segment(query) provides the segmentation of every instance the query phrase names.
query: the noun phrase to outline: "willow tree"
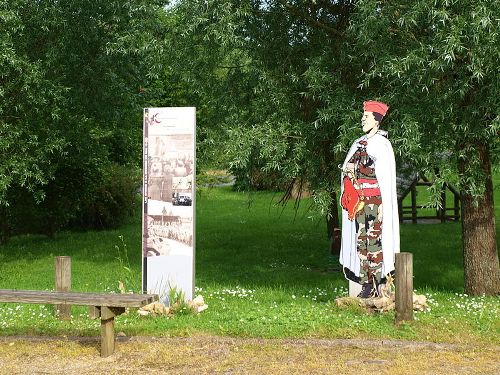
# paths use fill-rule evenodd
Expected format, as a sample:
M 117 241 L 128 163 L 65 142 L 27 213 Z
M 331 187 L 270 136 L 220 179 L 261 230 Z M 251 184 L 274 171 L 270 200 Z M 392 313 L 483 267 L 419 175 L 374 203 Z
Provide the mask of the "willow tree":
M 399 116 L 401 127 L 409 127 L 412 137 L 406 141 L 407 150 L 412 152 L 414 162 L 421 167 L 438 168 L 440 173 L 437 184 L 454 177 L 461 188 L 465 291 L 472 295 L 500 293 L 500 281 L 493 198 L 492 163 L 498 165 L 500 150 L 499 132 L 500 84 L 498 65 L 500 58 L 500 2 L 484 0 L 470 2 L 447 0 L 391 1 L 358 1 L 357 10 L 350 31 L 357 42 L 354 47 L 358 52 L 358 59 L 365 64 L 360 87 L 370 87 L 386 97 Z
M 340 178 L 337 163 L 357 128 L 359 107 L 355 108 L 355 103 L 361 104 L 355 73 L 344 62 L 349 52 L 342 49 L 350 15 L 353 9 L 353 1 L 339 1 L 334 4 L 322 1 L 314 2 L 301 0 L 289 1 L 185 1 L 179 0 L 169 13 L 178 32 L 169 32 L 168 37 L 172 52 L 167 59 L 183 76 L 186 83 L 200 94 L 199 101 L 215 114 L 213 124 L 223 131 L 211 133 L 217 138 L 208 139 L 207 145 L 215 145 L 224 152 L 218 153 L 238 177 L 250 184 L 258 183 L 255 178 L 264 175 L 270 181 L 268 185 L 291 187 L 307 182 L 319 212 L 326 214 L 336 209 L 336 195 Z
M 256 168 L 283 182 L 308 181 L 318 213 L 335 215 L 340 177 L 337 165 L 343 161 L 348 144 L 359 135 L 360 108 L 367 98 L 383 100 L 391 104 L 391 115 L 387 118 L 393 147 L 402 160 L 412 161 L 415 168 L 440 172 L 433 187 L 437 195 L 444 179 L 457 181 L 462 189 L 464 206 L 464 247 L 466 292 L 473 294 L 494 294 L 498 289 L 498 262 L 492 201 L 490 157 L 498 155 L 498 77 L 495 73 L 498 56 L 498 2 L 486 1 L 463 4 L 459 1 L 323 1 L 287 0 L 249 1 L 179 0 L 171 10 L 178 33 L 174 43 L 185 58 L 177 60 L 174 50 L 168 59 L 184 74 L 185 82 L 200 92 L 200 100 L 206 100 L 217 114 L 216 120 L 223 130 L 212 143 L 223 147 L 231 168 L 238 173 L 250 175 Z

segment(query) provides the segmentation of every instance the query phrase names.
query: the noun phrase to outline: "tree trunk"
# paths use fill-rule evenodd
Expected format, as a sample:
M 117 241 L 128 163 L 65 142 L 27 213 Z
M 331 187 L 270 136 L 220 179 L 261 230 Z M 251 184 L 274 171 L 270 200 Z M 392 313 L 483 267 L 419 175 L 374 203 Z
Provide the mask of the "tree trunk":
M 10 238 L 10 229 L 8 219 L 7 207 L 3 206 L 0 205 L 0 245 L 8 244 L 7 243 Z
M 337 196 L 335 192 L 331 192 L 332 203 L 330 209 L 330 216 L 326 217 L 327 230 L 327 234 L 330 241 L 330 251 L 332 255 L 340 255 L 341 239 L 341 233 L 339 219 L 338 205 L 337 200 Z
M 483 196 L 475 199 L 462 188 L 462 235 L 464 263 L 465 292 L 470 295 L 495 295 L 500 293 L 500 283 L 499 260 L 497 247 L 494 208 L 492 174 L 488 146 L 478 143 L 475 148 L 480 161 L 479 165 L 485 176 L 484 184 L 485 190 Z M 460 159 L 459 169 L 462 175 L 467 174 L 469 169 L 473 167 L 469 158 Z

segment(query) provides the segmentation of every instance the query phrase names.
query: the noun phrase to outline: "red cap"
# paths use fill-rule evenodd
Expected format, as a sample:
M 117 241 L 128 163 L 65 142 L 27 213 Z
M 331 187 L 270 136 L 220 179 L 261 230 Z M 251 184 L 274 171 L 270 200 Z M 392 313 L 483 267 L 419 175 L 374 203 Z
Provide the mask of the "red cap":
M 384 117 L 386 113 L 389 107 L 389 106 L 382 102 L 374 101 L 367 101 L 365 102 L 364 103 L 364 111 L 369 112 L 376 112 L 382 115 Z

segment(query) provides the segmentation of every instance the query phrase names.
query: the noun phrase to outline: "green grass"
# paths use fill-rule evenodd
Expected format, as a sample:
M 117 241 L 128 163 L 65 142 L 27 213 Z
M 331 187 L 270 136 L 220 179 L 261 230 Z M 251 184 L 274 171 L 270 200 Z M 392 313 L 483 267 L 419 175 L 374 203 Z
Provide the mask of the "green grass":
M 196 292 L 204 296 L 210 308 L 201 314 L 166 318 L 140 317 L 133 311 L 117 318 L 117 330 L 128 334 L 167 335 L 185 335 L 206 334 L 265 337 L 396 338 L 453 342 L 481 341 L 487 343 L 500 343 L 500 300 L 493 297 L 468 297 L 463 294 L 463 264 L 459 223 L 424 225 L 405 224 L 401 228 L 402 250 L 414 253 L 415 286 L 419 293 L 425 293 L 429 297 L 430 311 L 416 314 L 415 322 L 395 328 L 393 313 L 369 315 L 357 309 L 338 309 L 332 301 L 346 293 L 346 282 L 339 272 L 326 272 L 333 261 L 329 255 L 324 221 L 308 211 L 309 202 L 305 199 L 296 214 L 291 204 L 284 209 L 273 204 L 280 196 L 267 192 L 257 192 L 250 195 L 234 192 L 227 188 L 203 189 L 197 199 Z M 68 255 L 72 257 L 72 291 L 118 291 L 118 280 L 126 281 L 126 287 L 136 290 L 140 284 L 140 215 L 133 222 L 116 231 L 86 232 L 62 232 L 54 241 L 38 235 L 15 237 L 7 246 L 0 247 L 0 288 L 52 290 L 54 277 L 54 255 Z M 73 320 L 69 323 L 52 318 L 52 306 L 1 304 L 0 309 L 0 335 L 19 334 L 98 335 L 99 322 L 88 319 L 83 307 L 73 307 Z M 117 258 L 126 245 L 133 274 L 124 269 Z M 496 201 L 500 202 L 500 192 L 496 190 Z M 500 217 L 497 203 L 496 218 Z M 499 175 L 494 179 L 498 187 Z

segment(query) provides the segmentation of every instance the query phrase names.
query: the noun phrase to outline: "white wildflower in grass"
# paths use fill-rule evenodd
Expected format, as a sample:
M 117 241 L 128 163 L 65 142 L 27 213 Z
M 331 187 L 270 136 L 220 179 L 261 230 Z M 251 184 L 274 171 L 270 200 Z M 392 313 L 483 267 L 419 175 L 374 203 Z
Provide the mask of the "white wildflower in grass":
M 243 299 L 253 299 L 254 297 L 255 290 L 247 289 L 237 286 L 235 288 L 231 289 L 224 289 L 210 293 L 208 297 L 221 300 L 225 300 L 225 297 L 233 297 Z
M 275 261 L 271 263 L 270 263 L 269 267 L 273 269 L 279 269 L 288 268 L 288 266 L 286 262 L 282 261 Z
M 335 287 L 332 291 L 332 299 L 334 299 L 338 297 L 343 297 L 348 295 L 348 289 L 345 287 Z

